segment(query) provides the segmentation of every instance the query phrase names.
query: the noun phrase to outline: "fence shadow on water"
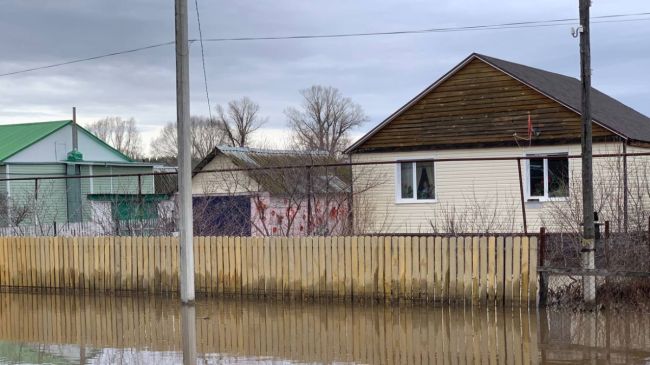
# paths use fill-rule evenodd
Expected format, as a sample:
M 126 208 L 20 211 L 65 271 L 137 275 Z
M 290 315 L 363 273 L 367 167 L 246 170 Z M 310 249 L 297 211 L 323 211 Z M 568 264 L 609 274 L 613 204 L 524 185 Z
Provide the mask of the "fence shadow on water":
M 198 301 L 196 311 L 197 357 L 207 363 L 237 361 L 270 363 L 283 360 L 326 363 L 343 362 L 377 364 L 464 364 L 468 363 L 513 364 L 579 362 L 590 359 L 620 363 L 636 363 L 650 356 L 650 318 L 641 314 L 624 314 L 609 317 L 605 314 L 557 312 L 533 312 L 523 309 L 503 309 L 495 311 L 457 308 L 435 308 L 420 306 L 357 306 L 346 304 L 263 303 L 230 299 L 214 301 Z M 83 357 L 94 363 L 134 363 L 161 358 L 167 362 L 179 361 L 181 355 L 181 331 L 180 304 L 173 298 L 42 295 L 0 293 L 0 348 L 10 351 L 12 345 L 21 346 L 24 355 L 29 348 L 48 353 L 64 347 L 67 356 Z M 0 362 L 11 354 L 0 352 Z M 14 359 L 14 363 L 22 363 L 28 359 Z

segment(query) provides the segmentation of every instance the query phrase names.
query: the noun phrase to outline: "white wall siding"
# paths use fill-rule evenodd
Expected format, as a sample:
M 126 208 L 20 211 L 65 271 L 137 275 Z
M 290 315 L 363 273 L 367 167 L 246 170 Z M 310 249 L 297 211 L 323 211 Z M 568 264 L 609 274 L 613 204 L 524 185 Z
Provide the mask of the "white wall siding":
M 192 194 L 197 196 L 204 195 L 223 195 L 242 194 L 254 192 L 258 190 L 257 184 L 250 178 L 246 172 L 238 171 L 233 172 L 212 172 L 196 174 L 192 179 Z M 207 164 L 202 170 L 235 169 L 240 167 L 236 165 L 229 158 L 222 155 L 218 155 Z
M 436 203 L 396 203 L 395 165 L 355 166 L 354 188 L 359 194 L 355 199 L 355 224 L 359 230 L 369 232 L 391 232 L 410 233 L 439 231 L 474 232 L 496 231 L 523 232 L 523 227 L 517 161 L 502 161 L 436 162 L 435 167 Z M 576 144 L 538 147 L 467 149 L 431 151 L 355 154 L 353 161 L 392 161 L 428 158 L 439 159 L 454 158 L 505 157 L 520 157 L 533 154 L 567 153 L 571 155 L 580 155 L 580 146 Z M 570 179 L 570 197 L 559 201 L 538 202 L 530 201 L 525 202 L 529 232 L 536 232 L 542 225 L 552 229 L 559 225 L 578 224 L 580 209 L 574 204 L 581 194 L 579 188 L 581 165 L 580 159 L 569 159 Z M 597 207 L 601 212 L 601 219 L 614 219 L 617 215 L 612 208 L 621 199 L 615 200 L 622 170 L 619 166 L 619 158 L 595 159 L 594 167 Z M 621 143 L 599 143 L 594 145 L 594 153 L 620 153 Z M 527 183 L 527 161 L 522 159 L 522 171 L 525 188 Z M 562 220 L 572 220 L 571 224 Z
M 20 222 L 25 222 L 31 224 L 38 222 L 42 223 L 55 221 L 63 223 L 67 218 L 66 181 L 61 179 L 46 179 L 49 177 L 65 176 L 65 165 L 61 164 L 50 164 L 40 165 L 30 164 L 28 165 L 6 165 L 5 167 L 9 172 L 5 175 L 9 178 L 41 177 L 38 187 L 38 196 L 35 194 L 36 190 L 35 180 L 21 180 L 8 182 L 10 189 L 9 203 L 14 216 L 12 219 L 16 218 L 15 214 L 28 211 L 30 213 Z
M 7 163 L 29 163 L 36 162 L 40 163 L 57 162 L 64 161 L 67 157 L 67 153 L 72 150 L 72 127 L 68 125 L 55 132 L 18 153 L 6 160 Z M 126 162 L 128 161 L 114 151 L 105 146 L 89 136 L 84 132 L 80 130 L 78 134 L 79 151 L 83 154 L 83 160 L 88 161 L 117 162 Z

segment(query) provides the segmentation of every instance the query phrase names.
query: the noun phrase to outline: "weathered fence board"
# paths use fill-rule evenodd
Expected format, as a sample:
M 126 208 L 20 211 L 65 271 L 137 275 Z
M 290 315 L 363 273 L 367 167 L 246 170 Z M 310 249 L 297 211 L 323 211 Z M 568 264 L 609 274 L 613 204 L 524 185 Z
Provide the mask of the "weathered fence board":
M 252 295 L 289 297 L 400 300 L 411 300 L 460 303 L 479 305 L 498 303 L 534 303 L 537 298 L 537 237 L 368 237 L 196 237 L 194 243 L 196 291 L 209 295 Z M 178 290 L 179 240 L 171 237 L 0 237 L 0 287 L 49 288 L 108 291 L 174 292 Z

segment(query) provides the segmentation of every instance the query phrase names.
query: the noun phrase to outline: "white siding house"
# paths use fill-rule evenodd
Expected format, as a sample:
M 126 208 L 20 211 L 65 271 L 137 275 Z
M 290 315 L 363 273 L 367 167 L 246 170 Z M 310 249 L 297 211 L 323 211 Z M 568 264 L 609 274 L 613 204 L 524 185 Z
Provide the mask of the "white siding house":
M 580 155 L 579 81 L 568 77 L 480 55 L 473 54 L 346 150 L 354 162 L 395 161 L 395 164 L 354 166 L 355 184 L 377 183 L 364 193 L 363 204 L 355 204 L 355 217 L 366 224 L 360 228 L 367 233 L 388 232 L 396 233 L 439 232 L 522 232 L 524 228 L 523 204 L 528 232 L 536 232 L 542 227 L 557 231 L 576 231 L 580 229 L 580 191 L 581 159 L 567 157 Z M 594 160 L 595 208 L 602 221 L 609 220 L 615 230 L 628 221 L 628 225 L 647 224 L 649 193 L 650 156 L 626 157 L 611 156 Z M 594 154 L 650 153 L 650 119 L 594 89 Z M 517 157 L 521 159 L 521 190 Z M 463 161 L 444 161 L 457 158 Z
M 111 225 L 133 212 L 141 212 L 145 204 L 141 198 L 148 196 L 151 201 L 154 190 L 153 176 L 143 176 L 138 183 L 138 176 L 120 177 L 79 178 L 79 176 L 102 175 L 147 174 L 153 172 L 152 165 L 134 161 L 81 127 L 73 128 L 73 120 L 48 122 L 0 125 L 0 234 L 27 232 L 34 234 L 50 234 L 54 226 L 60 228 L 71 223 L 81 226 L 86 223 L 93 224 L 106 221 Z M 72 157 L 74 130 L 78 139 L 77 153 Z

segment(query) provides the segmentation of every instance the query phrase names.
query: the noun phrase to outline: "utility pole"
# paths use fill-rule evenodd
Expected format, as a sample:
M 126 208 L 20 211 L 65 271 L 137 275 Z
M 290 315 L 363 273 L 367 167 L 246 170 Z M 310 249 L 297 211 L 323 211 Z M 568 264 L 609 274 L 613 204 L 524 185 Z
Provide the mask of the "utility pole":
M 196 322 L 195 305 L 183 305 L 181 308 L 181 328 L 182 338 L 183 364 L 186 365 L 196 365 L 197 363 L 196 329 Z
M 591 76 L 589 11 L 591 4 L 591 0 L 579 0 L 581 77 L 582 135 L 581 141 L 582 149 L 582 183 L 583 207 L 582 269 L 595 270 L 595 236 L 594 217 L 592 151 L 592 129 L 591 106 Z M 596 299 L 595 276 L 583 276 L 583 298 L 586 304 L 593 304 Z
M 181 300 L 183 304 L 193 303 L 195 298 L 193 240 L 193 220 L 191 182 L 191 145 L 189 83 L 189 52 L 188 27 L 187 0 L 175 0 L 176 79 L 177 93 L 177 118 L 178 160 L 179 166 L 178 175 L 179 197 L 179 227 L 180 249 L 180 282 Z

